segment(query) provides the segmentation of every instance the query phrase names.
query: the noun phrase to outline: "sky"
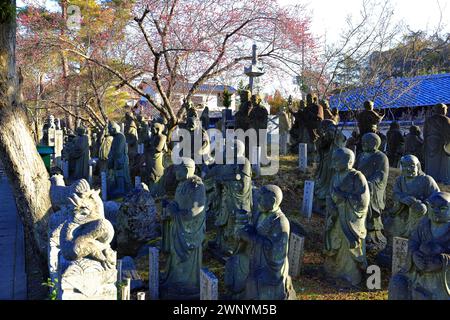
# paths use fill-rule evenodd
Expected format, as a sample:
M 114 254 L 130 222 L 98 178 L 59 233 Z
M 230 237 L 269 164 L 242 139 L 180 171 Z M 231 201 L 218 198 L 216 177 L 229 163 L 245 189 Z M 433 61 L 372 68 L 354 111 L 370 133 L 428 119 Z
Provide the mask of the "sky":
M 307 8 L 313 12 L 312 19 L 312 30 L 316 35 L 323 36 L 326 32 L 326 40 L 330 42 L 334 42 L 338 40 L 340 31 L 345 27 L 345 18 L 350 14 L 356 17 L 359 15 L 363 0 L 277 0 L 282 5 L 307 4 Z M 442 11 L 442 23 L 446 24 L 446 18 L 449 22 L 450 12 L 450 0 L 391 0 L 395 15 L 396 21 L 403 21 L 413 30 L 434 30 L 438 24 L 441 9 Z M 450 25 L 447 23 L 445 30 L 450 33 Z

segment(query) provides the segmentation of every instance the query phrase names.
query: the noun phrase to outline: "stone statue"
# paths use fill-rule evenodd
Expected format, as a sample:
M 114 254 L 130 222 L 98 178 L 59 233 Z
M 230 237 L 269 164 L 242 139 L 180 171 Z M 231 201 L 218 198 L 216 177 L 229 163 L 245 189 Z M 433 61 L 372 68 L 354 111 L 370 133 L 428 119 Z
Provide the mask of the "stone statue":
M 90 157 L 89 140 L 85 127 L 79 127 L 76 129 L 77 135 L 70 150 L 69 157 L 74 163 L 74 170 L 73 174 L 69 177 L 74 180 L 85 178 L 83 179 L 88 179 L 89 175 L 89 161 Z
M 370 192 L 370 204 L 368 210 L 367 218 L 366 222 L 367 234 L 366 240 L 367 250 L 372 252 L 377 253 L 385 248 L 387 241 L 382 232 L 383 226 L 381 214 L 385 208 L 386 195 L 385 195 L 389 172 L 389 162 L 387 156 L 378 149 L 381 144 L 381 139 L 377 134 L 371 133 L 367 133 L 362 138 L 362 144 L 363 152 L 358 155 L 356 162 L 355 169 L 363 173 L 366 178 Z
M 53 115 L 49 115 L 49 116 L 46 122 L 42 127 L 43 137 L 41 141 L 41 144 L 46 145 L 53 145 L 51 142 L 51 138 L 49 135 L 49 129 L 51 129 L 56 130 L 55 119 Z
M 180 129 L 184 129 L 189 131 L 191 135 L 191 152 L 189 156 L 192 159 L 203 159 L 204 155 L 208 154 L 210 149 L 210 143 L 208 133 L 203 129 L 202 129 L 197 117 L 189 117 L 186 119 L 186 123 L 180 125 Z M 201 143 L 195 143 L 195 141 L 201 139 Z
M 139 115 L 136 116 L 136 120 L 138 127 L 138 144 L 145 144 L 148 142 L 149 138 L 149 126 L 147 122 L 140 113 Z
M 245 131 L 249 129 L 250 127 L 250 123 L 249 116 L 251 109 L 251 92 L 248 90 L 241 90 L 240 93 L 240 106 L 238 111 L 236 112 L 235 117 L 235 129 L 241 129 Z
M 166 135 L 163 134 L 165 128 L 163 124 L 159 123 L 154 123 L 151 129 L 152 134 L 145 148 L 145 152 L 146 172 L 144 176 L 148 181 L 150 188 L 153 184 L 158 182 L 161 177 L 164 173 L 164 167 L 163 165 L 164 155 L 168 150 L 166 143 L 167 139 Z
M 110 222 L 104 218 L 103 203 L 97 190 L 90 190 L 72 196 L 70 200 L 73 206 L 72 214 L 62 227 L 60 235 L 61 255 L 58 268 L 59 285 L 58 298 L 64 300 L 95 299 L 106 299 L 115 300 L 117 296 L 117 290 L 115 285 L 117 277 L 116 262 L 116 253 L 111 249 L 110 244 L 114 235 L 114 229 Z
M 389 285 L 389 300 L 450 300 L 450 199 L 450 193 L 436 192 L 428 199 L 430 210 L 429 214 L 421 219 L 417 227 L 411 235 L 408 244 L 408 251 L 405 265 L 400 272 L 393 276 Z
M 318 134 L 317 132 L 321 123 L 324 119 L 324 114 L 322 106 L 321 106 L 313 101 L 317 98 L 311 94 L 307 94 L 306 110 L 305 108 L 306 114 L 306 124 L 309 134 L 311 142 L 314 143 L 318 138 Z M 308 152 L 309 154 L 309 149 Z
M 362 173 L 352 168 L 354 163 L 354 155 L 352 151 L 346 148 L 334 150 L 332 161 L 336 171 L 331 183 L 329 195 L 327 198 L 327 215 L 325 237 L 325 257 L 324 268 L 327 275 L 339 282 L 356 286 L 360 284 L 362 280 L 362 276 L 365 272 L 367 266 L 365 240 L 367 232 L 365 223 L 370 202 L 370 190 L 366 179 Z
M 342 132 L 338 129 L 336 124 L 331 120 L 323 120 L 320 125 L 319 130 L 319 137 L 316 143 L 316 148 L 319 156 L 318 165 L 315 175 L 315 188 L 314 192 L 315 196 L 315 210 L 318 212 L 322 212 L 328 193 L 329 195 L 330 186 L 334 173 L 334 169 L 332 165 L 332 158 L 333 152 L 337 149 L 344 147 L 345 143 L 345 137 Z
M 251 211 L 252 198 L 251 167 L 249 160 L 244 155 L 244 142 L 237 140 L 233 144 L 233 148 L 231 148 L 231 154 L 226 153 L 226 163 L 222 165 L 216 165 L 207 173 L 206 178 L 214 177 L 214 180 L 220 185 L 221 195 L 221 203 L 219 210 L 216 214 L 215 225 L 217 229 L 217 235 L 215 241 L 211 244 L 223 253 L 230 255 L 236 250 L 237 244 L 234 233 L 236 216 L 236 212 L 239 210 Z
M 209 108 L 206 106 L 203 110 L 200 119 L 202 124 L 202 128 L 205 130 L 208 130 L 209 128 L 210 121 L 209 116 Z
M 339 117 L 338 110 L 336 109 L 331 110 L 329 104 L 327 100 L 320 100 L 319 104 L 323 107 L 324 120 L 331 120 L 335 122 L 335 123 L 339 123 Z
M 281 300 L 296 299 L 296 294 L 289 274 L 288 251 L 290 228 L 290 223 L 280 208 L 283 196 L 280 187 L 273 185 L 266 185 L 260 189 L 258 200 L 258 211 L 256 215 L 252 217 L 250 222 L 241 227 L 236 229 L 236 235 L 240 242 L 240 250 L 246 251 L 249 257 L 248 272 L 246 279 L 244 299 L 249 300 Z M 240 219 L 247 220 L 249 216 L 245 213 L 243 217 L 237 217 Z M 226 279 L 234 278 L 238 278 L 238 275 L 231 276 L 225 275 Z M 228 271 L 234 271 L 229 268 Z M 233 272 L 239 272 L 238 269 Z
M 309 147 L 312 143 L 308 130 L 306 126 L 306 116 L 305 103 L 302 99 L 299 104 L 298 110 L 294 112 L 290 108 L 289 110 L 293 117 L 294 121 L 290 131 L 291 144 L 290 149 L 292 153 L 298 153 L 298 143 L 306 143 Z M 314 152 L 314 147 L 312 147 L 312 151 Z M 309 148 L 308 151 L 311 151 Z
M 426 175 L 422 172 L 420 163 L 416 156 L 407 155 L 402 157 L 400 161 L 401 171 L 401 175 L 396 180 L 393 191 L 393 196 L 395 203 L 394 207 L 389 213 L 388 219 L 385 222 L 386 232 L 388 239 L 389 246 L 391 246 L 393 237 L 399 237 L 408 238 L 416 227 L 420 220 L 427 212 L 427 207 L 425 201 L 435 192 L 440 190 L 434 179 L 430 176 Z
M 165 272 L 162 277 L 161 288 L 161 296 L 165 299 L 184 299 L 193 300 L 199 298 L 200 290 L 200 269 L 202 266 L 202 245 L 205 235 L 205 204 L 206 200 L 205 189 L 201 179 L 194 175 L 195 168 L 195 164 L 193 160 L 188 158 L 182 158 L 182 163 L 176 166 L 176 177 L 179 182 L 175 195 L 175 201 L 170 202 L 164 209 L 164 217 L 161 217 L 170 221 L 170 227 L 169 252 Z
M 124 198 L 117 215 L 117 222 L 116 226 L 117 236 L 117 250 L 120 256 L 136 256 L 140 247 L 149 241 L 155 239 L 159 236 L 159 225 L 157 221 L 155 201 L 144 183 L 143 188 L 138 188 L 133 190 Z
M 450 119 L 446 116 L 447 112 L 447 106 L 443 104 L 438 104 L 433 109 L 433 115 L 427 118 L 426 118 L 424 126 L 424 146 L 425 168 L 425 172 L 434 178 L 437 182 L 441 182 L 445 184 L 450 184 L 450 149 L 448 146 L 450 143 Z
M 251 98 L 252 108 L 249 114 L 250 128 L 256 130 L 257 138 L 257 146 L 262 146 L 263 141 L 260 141 L 260 137 L 259 134 L 260 130 L 267 130 L 268 124 L 268 113 L 266 109 L 261 104 L 261 97 L 258 95 L 253 95 Z
M 70 204 L 69 198 L 74 194 L 82 191 L 90 189 L 89 183 L 85 180 L 81 179 L 68 186 L 65 185 L 64 178 L 61 174 L 54 174 L 50 179 L 51 183 L 50 190 L 50 197 L 52 205 L 52 208 L 56 211 Z
M 387 148 L 386 152 L 389 159 L 390 166 L 396 168 L 398 167 L 398 162 L 403 155 L 404 151 L 404 144 L 405 140 L 403 135 L 400 129 L 399 123 L 395 121 L 391 123 L 389 131 L 387 133 Z
M 364 110 L 357 115 L 357 119 L 360 136 L 361 138 L 365 134 L 370 132 L 375 133 L 378 131 L 378 126 L 381 121 L 384 118 L 374 110 L 374 103 L 371 101 L 364 101 Z
M 424 142 L 421 136 L 421 131 L 419 127 L 414 125 L 409 128 L 409 133 L 406 135 L 405 140 L 405 154 L 410 154 L 416 156 L 422 164 L 424 163 L 423 150 L 423 144 Z
M 108 196 L 112 198 L 124 196 L 131 186 L 131 181 L 129 171 L 129 166 L 128 153 L 126 139 L 123 133 L 120 132 L 120 128 L 118 124 L 114 122 L 110 122 L 108 126 L 109 133 L 113 138 L 108 158 L 108 169 L 112 170 L 113 182 L 108 192 Z
M 108 159 L 113 139 L 113 136 L 110 135 L 108 130 L 108 126 L 107 125 L 104 129 L 100 138 L 99 159 L 99 164 L 100 172 L 104 172 L 108 171 Z

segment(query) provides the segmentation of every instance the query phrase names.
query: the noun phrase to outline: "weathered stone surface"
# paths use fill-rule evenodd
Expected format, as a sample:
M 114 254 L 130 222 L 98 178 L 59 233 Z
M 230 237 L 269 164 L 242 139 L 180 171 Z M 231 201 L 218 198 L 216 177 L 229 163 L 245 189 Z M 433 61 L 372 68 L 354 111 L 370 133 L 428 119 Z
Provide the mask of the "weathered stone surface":
M 117 240 L 118 250 L 121 255 L 125 255 L 136 256 L 138 249 L 145 243 L 158 237 L 160 231 L 157 221 L 156 210 L 155 203 L 149 191 L 142 189 L 135 189 L 126 196 L 120 207 L 117 217 L 117 224 L 116 228 L 117 232 Z

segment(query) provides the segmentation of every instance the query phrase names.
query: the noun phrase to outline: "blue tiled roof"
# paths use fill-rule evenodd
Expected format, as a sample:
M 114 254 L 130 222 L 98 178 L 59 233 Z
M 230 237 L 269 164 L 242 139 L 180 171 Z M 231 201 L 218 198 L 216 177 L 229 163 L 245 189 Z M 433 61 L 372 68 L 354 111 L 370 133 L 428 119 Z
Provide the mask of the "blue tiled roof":
M 342 111 L 349 110 L 362 109 L 364 101 L 369 100 L 374 101 L 374 106 L 379 109 L 408 107 L 431 106 L 440 103 L 450 104 L 450 73 L 446 74 L 441 74 L 421 76 L 410 78 L 399 78 L 390 80 L 377 86 L 360 87 L 343 93 L 331 96 L 330 101 L 331 108 L 337 108 Z

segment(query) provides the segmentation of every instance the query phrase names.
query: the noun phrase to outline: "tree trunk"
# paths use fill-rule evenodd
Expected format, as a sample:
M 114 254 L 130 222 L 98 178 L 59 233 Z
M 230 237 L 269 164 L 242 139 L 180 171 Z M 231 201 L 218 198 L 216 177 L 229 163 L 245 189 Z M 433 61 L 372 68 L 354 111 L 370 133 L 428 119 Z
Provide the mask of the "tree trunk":
M 16 201 L 17 209 L 24 226 L 25 233 L 29 235 L 26 247 L 33 247 L 34 257 L 26 260 L 36 263 L 31 266 L 27 264 L 27 272 L 30 279 L 29 269 L 34 272 L 38 271 L 42 275 L 46 275 L 47 227 L 48 216 L 51 212 L 51 205 L 49 195 L 50 182 L 48 173 L 40 156 L 37 151 L 27 120 L 25 112 L 21 107 L 17 96 L 18 88 L 18 82 L 15 63 L 16 25 L 15 10 L 16 0 L 8 0 L 10 14 L 1 16 L 4 20 L 0 20 L 0 144 L 0 159 L 11 184 Z M 42 282 L 43 279 L 35 279 Z M 30 280 L 27 284 L 30 288 Z

